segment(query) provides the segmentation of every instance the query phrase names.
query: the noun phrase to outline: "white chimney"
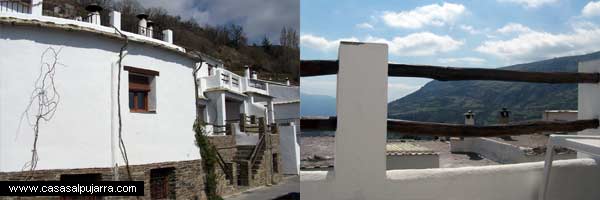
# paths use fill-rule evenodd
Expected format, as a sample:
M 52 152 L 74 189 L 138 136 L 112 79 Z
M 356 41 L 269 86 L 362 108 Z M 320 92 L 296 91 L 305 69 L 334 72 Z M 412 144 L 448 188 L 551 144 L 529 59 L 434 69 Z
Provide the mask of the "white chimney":
M 88 5 L 87 5 L 85 9 L 89 12 L 88 18 L 88 22 L 94 24 L 101 25 L 101 20 L 100 13 L 103 9 L 102 7 L 95 3 L 93 3 Z
M 254 79 L 257 79 L 257 72 L 256 71 L 252 71 L 252 77 L 250 78 Z
M 248 65 L 244 65 L 244 76 L 248 78 L 251 76 L 250 71 L 250 69 Z
M 162 31 L 163 35 L 163 41 L 164 41 L 171 44 L 173 43 L 173 31 L 169 29 L 166 29 Z
M 150 20 L 147 20 L 147 36 L 151 38 L 153 38 L 153 30 L 154 22 Z
M 119 30 L 121 30 L 121 13 L 117 11 L 111 11 L 109 15 L 110 15 L 110 22 L 111 26 L 115 27 L 116 28 Z
M 465 125 L 475 125 L 475 114 L 470 110 L 466 113 L 464 113 L 465 119 Z
M 143 13 L 142 14 L 138 14 L 137 17 L 139 19 L 138 26 L 138 34 L 142 35 L 147 36 L 147 21 L 148 15 Z
M 32 15 L 41 16 L 43 15 L 43 0 L 31 0 L 31 13 Z
M 509 124 L 510 120 L 510 111 L 506 108 L 502 108 L 502 111 L 500 111 L 499 122 L 501 124 Z

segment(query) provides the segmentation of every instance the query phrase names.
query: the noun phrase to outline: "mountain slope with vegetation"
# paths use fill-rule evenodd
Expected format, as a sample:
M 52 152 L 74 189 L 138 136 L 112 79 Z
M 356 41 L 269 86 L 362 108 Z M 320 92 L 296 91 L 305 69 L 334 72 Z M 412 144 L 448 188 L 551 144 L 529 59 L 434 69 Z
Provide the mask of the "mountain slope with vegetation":
M 277 81 L 284 81 L 287 77 L 294 83 L 298 83 L 299 55 L 299 36 L 296 27 L 282 27 L 277 46 L 265 36 L 259 44 L 249 42 L 243 27 L 237 24 L 232 23 L 214 26 L 200 25 L 193 19 L 187 19 L 169 14 L 164 8 L 147 8 L 136 0 L 44 0 L 44 15 L 73 19 L 78 16 L 86 16 L 85 6 L 95 2 L 104 8 L 101 13 L 103 25 L 108 26 L 110 9 L 121 12 L 121 22 L 123 30 L 133 32 L 137 31 L 138 21 L 136 15 L 143 13 L 149 15 L 149 19 L 155 23 L 155 30 L 170 29 L 174 31 L 174 44 L 181 46 L 189 50 L 196 50 L 222 60 L 228 69 L 238 74 L 243 74 L 244 65 L 250 66 L 252 70 L 257 71 L 259 78 Z
M 415 92 L 388 104 L 388 118 L 434 122 L 457 123 L 464 123 L 464 113 L 471 109 L 476 115 L 477 124 L 497 124 L 498 113 L 504 106 L 511 111 L 511 121 L 518 121 L 540 119 L 544 110 L 577 109 L 577 84 L 555 84 L 485 81 L 455 81 L 443 82 L 433 80 Z M 577 72 L 577 62 L 600 59 L 600 52 L 590 54 L 557 58 L 541 61 L 504 67 L 499 69 L 553 72 Z

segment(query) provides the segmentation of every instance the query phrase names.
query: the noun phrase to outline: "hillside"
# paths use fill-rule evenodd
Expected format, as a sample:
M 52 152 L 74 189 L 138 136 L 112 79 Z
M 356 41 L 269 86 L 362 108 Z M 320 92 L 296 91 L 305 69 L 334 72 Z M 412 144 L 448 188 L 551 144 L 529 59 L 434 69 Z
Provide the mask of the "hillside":
M 477 124 L 496 124 L 498 112 L 502 107 L 506 107 L 512 112 L 511 120 L 516 121 L 540 119 L 544 110 L 559 109 L 577 109 L 577 84 L 548 84 L 490 81 L 465 81 L 443 82 L 433 80 L 415 92 L 388 104 L 388 118 L 434 122 L 459 123 L 464 123 L 463 114 L 468 110 L 472 110 L 476 115 Z M 577 62 L 596 59 L 600 59 L 600 52 L 583 55 L 557 58 L 535 62 L 504 67 L 500 69 L 531 71 L 548 71 L 577 72 Z
M 251 66 L 252 70 L 258 71 L 258 78 L 283 82 L 287 78 L 295 84 L 299 83 L 298 73 L 299 66 L 298 27 L 283 27 L 278 42 L 271 41 L 265 36 L 259 44 L 249 42 L 244 29 L 241 25 L 231 23 L 217 26 L 200 25 L 194 20 L 170 14 L 163 8 L 143 7 L 143 0 L 44 0 L 44 15 L 72 19 L 78 16 L 85 16 L 88 12 L 83 8 L 91 3 L 96 3 L 105 9 L 101 11 L 102 25 L 109 26 L 109 13 L 111 9 L 121 12 L 121 22 L 123 31 L 138 32 L 138 20 L 136 15 L 142 13 L 149 15 L 149 19 L 155 23 L 155 29 L 157 33 L 164 29 L 172 29 L 174 34 L 174 44 L 181 46 L 190 51 L 199 51 L 221 60 L 225 63 L 225 67 L 238 74 L 242 75 L 244 65 Z
M 314 95 L 310 94 L 300 93 L 301 106 L 300 113 L 301 116 L 336 116 L 336 98 L 324 95 Z

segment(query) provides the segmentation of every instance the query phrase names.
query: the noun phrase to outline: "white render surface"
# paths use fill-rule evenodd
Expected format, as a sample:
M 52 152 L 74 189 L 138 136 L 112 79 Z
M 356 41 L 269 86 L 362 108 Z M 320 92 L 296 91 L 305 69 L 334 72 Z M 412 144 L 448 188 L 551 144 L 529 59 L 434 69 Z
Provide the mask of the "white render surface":
M 451 152 L 473 152 L 481 155 L 486 158 L 499 163 L 508 164 L 542 161 L 544 160 L 544 154 L 531 155 L 527 155 L 524 147 L 520 147 L 516 145 L 511 144 L 488 138 L 480 137 L 474 138 L 464 138 L 464 140 L 452 139 L 450 142 L 450 148 Z M 555 156 L 555 160 L 569 159 L 573 159 L 577 157 L 575 154 L 560 154 Z
M 572 121 L 577 120 L 577 118 L 578 112 L 575 110 L 549 110 L 545 111 L 542 117 L 542 120 L 549 121 Z
M 386 170 L 409 169 L 420 169 L 435 168 L 439 168 L 439 154 L 424 154 L 422 155 L 386 155 Z
M 284 162 L 282 164 L 282 172 L 285 174 L 293 174 L 297 175 L 300 171 L 300 148 L 296 133 L 297 133 L 296 124 L 292 123 L 287 126 L 279 126 L 280 143 L 279 143 L 281 158 Z
M 386 144 L 387 96 L 387 77 L 388 49 L 386 44 L 349 43 L 342 42 L 339 48 L 339 69 L 337 77 L 337 133 L 335 139 L 335 151 L 334 172 L 322 174 L 328 176 L 327 180 L 313 181 L 301 181 L 301 188 L 302 199 L 345 199 L 385 199 L 386 197 L 382 190 L 385 186 L 386 154 L 385 150 Z M 302 179 L 308 174 L 301 172 Z M 355 81 L 357 80 L 370 80 L 368 81 Z
M 369 199 L 386 200 L 407 199 L 430 200 L 460 200 L 467 199 L 500 200 L 508 199 L 531 200 L 537 199 L 542 180 L 543 162 L 472 167 L 385 171 L 385 154 L 387 79 L 387 49 L 386 45 L 347 43 L 342 42 L 340 46 L 337 91 L 338 134 L 335 139 L 335 171 L 301 171 L 300 189 L 303 199 L 312 200 L 355 200 Z M 596 159 L 579 159 L 556 161 L 554 166 L 549 189 L 549 199 L 600 199 L 600 191 L 596 188 L 600 180 L 600 167 Z M 600 110 L 600 93 L 598 84 L 579 84 L 579 119 L 597 118 Z M 593 93 L 582 98 L 582 85 L 589 86 L 584 94 Z M 582 110 L 593 107 L 584 114 Z M 598 133 L 595 129 L 589 133 Z M 594 66 L 600 66 L 597 61 Z
M 37 27 L 2 25 L 0 29 L 0 97 L 0 171 L 19 171 L 30 158 L 33 139 L 33 131 L 25 119 L 19 128 L 21 116 L 27 105 L 42 63 L 40 61 L 43 51 L 50 47 L 60 51 L 58 59 L 63 66 L 58 66 L 55 77 L 56 86 L 61 98 L 54 118 L 49 122 L 41 123 L 38 145 L 39 160 L 37 169 L 79 168 L 94 167 L 111 167 L 113 157 L 121 166 L 123 163 L 117 147 L 116 132 L 110 130 L 116 130 L 115 118 L 116 110 L 111 111 L 111 105 L 117 105 L 112 97 L 113 75 L 117 66 L 118 54 L 123 42 L 79 31 L 68 32 Z M 121 98 L 123 137 L 131 165 L 158 162 L 200 159 L 199 150 L 195 147 L 192 126 L 194 118 L 194 91 L 192 71 L 196 61 L 169 50 L 131 41 L 122 65 L 159 71 L 160 75 L 156 77 L 156 113 L 130 113 L 128 106 L 128 71 L 122 71 Z
M 600 84 L 578 84 L 578 119 L 600 119 Z M 594 61 L 580 62 L 578 66 L 578 72 L 591 72 L 600 73 L 600 60 L 592 60 Z M 586 129 L 586 130 L 578 132 L 578 135 L 600 135 L 600 129 Z M 590 157 L 586 155 L 578 152 L 578 157 Z
M 300 187 L 303 200 L 349 199 L 367 199 L 390 200 L 404 199 L 433 200 L 462 200 L 467 199 L 490 200 L 504 200 L 508 199 L 529 200 L 537 200 L 538 190 L 541 184 L 544 162 L 485 166 L 477 167 L 446 168 L 407 170 L 393 170 L 387 171 L 387 178 L 384 183 L 373 187 L 382 194 L 376 198 L 357 196 L 339 199 L 335 193 L 330 192 L 333 188 L 333 180 L 341 175 L 334 172 L 318 171 L 302 171 Z M 552 172 L 548 199 L 553 200 L 578 199 L 585 200 L 596 200 L 600 196 L 600 192 L 597 188 L 600 178 L 600 169 L 598 161 L 591 159 L 574 159 L 568 160 L 555 161 Z

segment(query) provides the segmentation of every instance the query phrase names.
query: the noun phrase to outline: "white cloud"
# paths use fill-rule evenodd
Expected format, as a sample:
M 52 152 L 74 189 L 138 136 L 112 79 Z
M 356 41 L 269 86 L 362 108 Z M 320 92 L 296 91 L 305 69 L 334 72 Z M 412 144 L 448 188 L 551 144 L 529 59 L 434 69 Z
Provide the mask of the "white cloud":
M 438 59 L 439 64 L 440 63 L 449 64 L 471 65 L 486 63 L 486 60 L 481 58 L 471 57 L 460 57 L 458 58 L 442 58 Z
M 387 43 L 389 47 L 389 53 L 393 55 L 402 56 L 425 56 L 432 55 L 443 52 L 447 52 L 458 49 L 465 42 L 456 40 L 451 37 L 447 35 L 438 35 L 428 32 L 422 32 L 418 33 L 414 33 L 403 37 L 395 37 L 391 40 L 389 40 L 382 38 L 369 37 L 364 41 L 368 42 Z
M 477 30 L 471 26 L 467 25 L 460 25 L 459 28 L 473 35 L 481 33 L 481 31 L 479 30 Z
M 523 32 L 512 38 L 505 40 L 490 40 L 486 41 L 481 45 L 476 48 L 476 51 L 505 59 L 510 62 L 524 62 L 563 56 L 575 55 L 588 53 L 600 50 L 600 28 L 593 26 L 582 26 L 587 28 L 578 27 L 574 27 L 570 33 L 564 33 L 556 34 L 532 30 L 528 32 Z
M 456 40 L 447 35 L 438 35 L 428 32 L 422 32 L 418 33 L 414 33 L 403 37 L 398 36 L 390 40 L 383 38 L 372 37 L 370 36 L 360 41 L 378 43 L 384 43 L 388 44 L 390 54 L 400 56 L 424 56 L 433 55 L 437 53 L 446 52 L 458 49 L 465 42 Z M 356 37 L 344 38 L 332 40 L 329 40 L 323 37 L 309 34 L 302 34 L 300 38 L 302 46 L 313 49 L 319 50 L 325 52 L 337 49 L 339 45 L 340 41 L 352 41 L 356 42 L 359 41 Z
M 358 39 L 354 37 L 348 38 L 343 38 L 335 40 L 327 40 L 326 38 L 310 34 L 302 34 L 300 37 L 300 42 L 302 46 L 313 49 L 319 50 L 325 52 L 337 49 L 339 45 L 340 41 L 351 41 L 356 42 L 359 40 Z
M 527 8 L 536 8 L 541 6 L 545 4 L 550 4 L 558 2 L 558 0 L 497 0 L 500 2 L 505 2 L 516 3 Z
M 582 11 L 582 15 L 586 17 L 600 16 L 600 1 L 594 2 L 592 1 L 585 5 Z
M 357 28 L 364 29 L 372 29 L 374 28 L 373 25 L 370 24 L 365 22 L 366 23 L 361 23 L 356 25 Z
M 457 19 L 461 15 L 465 13 L 466 9 L 463 5 L 459 4 L 455 4 L 449 3 L 444 2 L 442 5 L 434 4 L 418 7 L 412 10 L 408 11 L 393 12 L 389 11 L 385 11 L 381 17 L 385 23 L 389 26 L 398 28 L 417 29 L 427 25 L 438 26 L 442 26 L 448 23 L 451 23 Z
M 515 23 L 509 23 L 496 31 L 503 34 L 516 33 L 525 33 L 532 32 L 532 30 L 528 27 L 525 26 L 521 24 Z

